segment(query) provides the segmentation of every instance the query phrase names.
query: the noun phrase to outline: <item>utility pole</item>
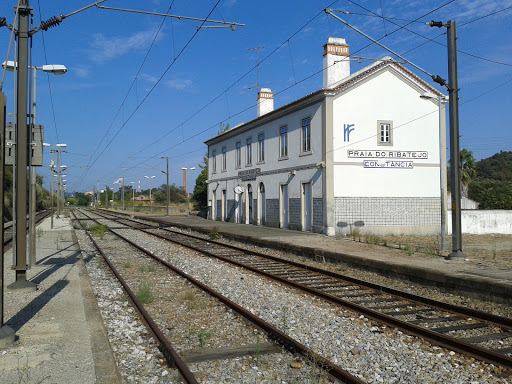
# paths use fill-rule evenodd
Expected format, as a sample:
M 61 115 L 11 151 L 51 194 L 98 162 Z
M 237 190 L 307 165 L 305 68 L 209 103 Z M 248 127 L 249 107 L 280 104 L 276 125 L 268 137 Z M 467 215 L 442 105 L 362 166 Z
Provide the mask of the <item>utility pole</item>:
M 124 191 L 124 177 L 125 176 L 121 177 L 121 184 L 122 182 L 121 186 L 122 190 L 121 194 L 122 202 L 122 208 L 123 212 L 125 210 L 125 206 Z
M 448 63 L 448 83 L 447 87 L 449 92 L 449 113 L 450 135 L 450 172 L 452 223 L 452 252 L 448 255 L 448 259 L 453 260 L 465 260 L 466 258 L 462 250 L 461 206 L 461 180 L 459 134 L 458 91 L 457 51 L 456 44 L 456 21 L 449 21 L 445 24 L 432 21 L 428 24 L 432 27 L 447 27 Z
M 18 43 L 17 57 L 18 57 L 17 75 L 16 126 L 16 142 L 17 144 L 15 156 L 16 169 L 15 174 L 17 183 L 15 213 L 16 211 L 15 262 L 13 268 L 15 271 L 15 282 L 8 286 L 11 289 L 30 291 L 36 291 L 36 284 L 27 280 L 26 272 L 27 268 L 26 226 L 27 208 L 27 173 L 28 131 L 27 116 L 28 108 L 27 97 L 28 75 L 28 50 L 29 24 L 32 11 L 28 0 L 20 0 L 18 11 L 18 29 L 17 33 Z
M 161 157 L 161 159 L 163 159 L 165 158 L 166 160 L 167 165 L 166 170 L 167 182 L 166 180 L 167 186 L 167 206 L 166 215 L 169 216 L 169 209 L 170 199 L 169 180 L 169 159 L 168 157 Z
M 4 224 L 2 219 L 1 225 L 0 244 L 0 348 L 3 348 L 8 345 L 12 345 L 15 341 L 15 331 L 4 323 L 4 304 L 3 300 L 4 296 Z M 0 184 L 0 201 L 4 202 L 4 191 L 3 182 L 5 174 L 4 175 L 5 153 L 5 139 L 6 105 L 6 98 L 4 93 L 0 91 Z M 4 218 L 4 204 L 0 204 L 0 217 Z
M 51 229 L 53 229 L 53 222 L 54 222 L 53 217 L 54 211 L 53 213 L 54 207 L 53 201 L 54 187 L 54 169 L 55 165 L 54 160 L 54 154 L 55 152 L 54 147 L 53 145 L 52 154 L 52 158 L 50 167 L 51 169 Z
M 61 190 L 61 174 L 60 176 L 61 168 L 61 150 L 57 150 L 58 155 L 57 174 L 57 207 L 56 218 L 60 218 L 61 200 L 60 192 Z

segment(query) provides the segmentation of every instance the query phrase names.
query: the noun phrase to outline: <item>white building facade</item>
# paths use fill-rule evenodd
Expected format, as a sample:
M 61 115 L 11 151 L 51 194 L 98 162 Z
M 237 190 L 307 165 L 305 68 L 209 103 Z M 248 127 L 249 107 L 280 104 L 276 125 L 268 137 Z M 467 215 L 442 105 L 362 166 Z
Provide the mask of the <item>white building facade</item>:
M 352 233 L 356 227 L 362 233 L 387 234 L 434 234 L 440 232 L 441 201 L 440 194 L 440 147 L 445 148 L 444 109 L 439 107 L 437 100 L 424 100 L 419 97 L 427 92 L 441 98 L 440 93 L 391 58 L 386 57 L 355 73 L 350 75 L 349 47 L 344 39 L 330 38 L 324 48 L 324 84 L 321 90 L 274 110 L 272 92 L 267 87 L 260 91 L 258 101 L 258 117 L 207 141 L 209 158 L 208 171 L 208 206 L 210 219 L 323 233 L 329 235 Z

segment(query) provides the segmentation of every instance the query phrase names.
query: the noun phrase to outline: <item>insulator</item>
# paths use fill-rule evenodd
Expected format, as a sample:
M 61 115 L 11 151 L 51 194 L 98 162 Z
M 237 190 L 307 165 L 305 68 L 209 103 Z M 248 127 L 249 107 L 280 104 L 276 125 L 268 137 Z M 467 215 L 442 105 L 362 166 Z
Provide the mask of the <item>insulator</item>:
M 0 27 L 2 27 L 7 25 L 6 20 L 6 18 L 4 17 L 0 17 Z
M 52 17 L 49 20 L 45 21 L 42 22 L 40 28 L 46 31 L 49 29 L 47 28 L 51 28 L 57 25 L 62 21 L 62 17 L 60 16 L 54 17 L 56 16 Z

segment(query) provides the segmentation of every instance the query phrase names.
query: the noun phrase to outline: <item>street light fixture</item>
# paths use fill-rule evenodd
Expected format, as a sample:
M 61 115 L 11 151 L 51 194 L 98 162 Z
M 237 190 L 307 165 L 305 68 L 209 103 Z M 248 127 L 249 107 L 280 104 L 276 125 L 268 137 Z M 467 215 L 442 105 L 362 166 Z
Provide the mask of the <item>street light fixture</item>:
M 190 198 L 189 194 L 187 190 L 187 171 L 190 171 L 195 170 L 195 167 L 185 168 L 187 167 L 182 167 L 182 169 L 184 172 L 184 177 L 185 181 L 184 183 L 185 191 L 187 195 L 187 217 L 191 216 L 190 215 Z
M 134 204 L 134 186 L 135 182 L 134 183 L 133 181 L 129 183 L 132 184 L 132 210 L 135 211 Z
M 53 168 L 55 168 L 54 155 L 55 152 L 59 152 L 59 165 L 60 163 L 60 152 L 59 150 L 55 150 L 55 147 L 62 148 L 68 146 L 65 144 L 55 144 L 43 143 L 44 148 L 45 147 L 52 147 L 51 151 L 52 155 L 52 158 L 50 166 L 51 171 L 52 175 L 51 186 L 51 229 L 53 229 L 53 200 L 54 186 L 53 177 L 57 175 L 53 172 L 58 172 Z M 66 166 L 61 166 L 58 168 L 63 168 L 63 170 L 67 168 Z
M 29 209 L 29 237 L 30 243 L 29 250 L 30 264 L 36 264 L 36 236 L 35 232 L 36 222 L 35 215 L 36 217 L 36 170 L 30 160 L 28 165 L 29 167 L 30 194 Z M 63 65 L 43 65 L 42 67 L 30 66 L 28 68 L 32 69 L 33 75 L 33 86 L 32 95 L 33 99 L 32 108 L 32 126 L 35 127 L 36 123 L 36 94 L 37 70 L 41 70 L 48 73 L 52 73 L 56 75 L 62 75 L 67 72 L 67 68 Z M 4 61 L 1 66 L 9 71 L 13 71 L 18 68 L 17 62 L 11 61 Z
M 155 176 L 144 176 L 144 178 L 149 179 L 150 198 L 150 213 L 152 213 L 152 205 L 151 188 L 151 179 L 155 178 Z
M 429 92 L 420 95 L 420 98 L 426 100 L 436 100 L 438 105 L 439 117 L 439 141 L 440 163 L 440 184 L 441 206 L 441 250 L 446 252 L 446 213 L 447 209 L 446 200 L 446 194 L 445 190 L 446 182 L 446 138 L 443 134 L 443 116 L 444 118 L 443 109 L 443 104 L 448 102 L 448 96 L 439 96 Z
M 167 157 L 161 157 L 161 159 L 166 159 L 166 165 L 167 163 L 166 172 L 162 171 L 161 172 L 166 174 L 167 178 L 167 184 L 166 182 L 167 190 L 167 201 L 166 216 L 169 216 L 169 210 L 170 198 L 169 179 L 169 158 Z

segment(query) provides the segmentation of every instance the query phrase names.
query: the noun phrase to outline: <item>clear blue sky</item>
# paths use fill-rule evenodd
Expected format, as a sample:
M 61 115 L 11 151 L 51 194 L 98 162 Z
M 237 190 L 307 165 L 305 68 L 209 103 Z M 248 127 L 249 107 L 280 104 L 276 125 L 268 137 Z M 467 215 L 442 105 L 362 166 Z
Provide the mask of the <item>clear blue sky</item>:
M 92 8 L 64 20 L 59 26 L 37 33 L 33 40 L 33 65 L 62 64 L 70 70 L 65 76 L 38 74 L 37 95 L 37 122 L 45 126 L 45 143 L 67 143 L 69 153 L 63 154 L 62 163 L 68 166 L 68 191 L 90 191 L 94 185 L 110 185 L 121 176 L 126 176 L 126 184 L 141 179 L 142 189 L 148 189 L 148 182 L 143 177 L 155 175 L 152 187 L 165 183 L 165 162 L 160 156 L 169 156 L 170 182 L 182 185 L 182 167 L 196 167 L 189 179 L 190 191 L 207 148 L 203 142 L 217 133 L 221 122 L 233 126 L 256 118 L 256 51 L 247 48 L 260 47 L 260 86 L 270 87 L 274 93 L 276 108 L 322 88 L 322 47 L 329 36 L 345 37 L 353 54 L 371 58 L 380 58 L 390 54 L 322 11 L 325 7 L 351 12 L 339 16 L 374 38 L 383 38 L 381 42 L 429 72 L 447 78 L 447 54 L 445 29 L 434 28 L 415 22 L 394 33 L 397 28 L 411 21 L 456 20 L 458 28 L 461 148 L 472 150 L 476 159 L 488 157 L 500 151 L 512 151 L 511 113 L 512 99 L 512 1 L 464 0 L 449 1 L 413 0 L 305 1 L 271 1 L 211 0 L 155 0 L 151 1 L 109 0 L 101 5 L 163 13 L 167 13 L 172 3 L 171 14 L 202 18 L 207 17 L 246 24 L 232 32 L 229 28 L 196 30 L 197 22 Z M 30 0 L 30 4 L 34 9 L 34 26 L 54 15 L 67 14 L 90 4 L 90 0 L 63 2 Z M 13 23 L 15 0 L 5 0 L 0 3 L 0 16 Z M 11 31 L 0 27 L 0 60 L 5 61 Z M 8 73 L 3 89 L 8 99 L 8 112 L 12 110 L 12 74 Z M 414 68 L 406 67 L 443 92 L 442 88 Z M 372 62 L 351 63 L 352 73 Z M 39 172 L 49 182 L 49 170 L 40 167 Z M 45 149 L 44 164 L 50 164 L 50 153 Z M 372 12 L 390 19 L 366 16 Z M 12 51 L 9 60 L 15 59 Z

